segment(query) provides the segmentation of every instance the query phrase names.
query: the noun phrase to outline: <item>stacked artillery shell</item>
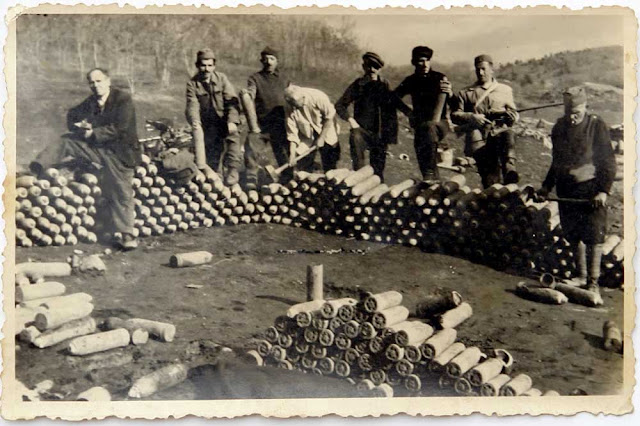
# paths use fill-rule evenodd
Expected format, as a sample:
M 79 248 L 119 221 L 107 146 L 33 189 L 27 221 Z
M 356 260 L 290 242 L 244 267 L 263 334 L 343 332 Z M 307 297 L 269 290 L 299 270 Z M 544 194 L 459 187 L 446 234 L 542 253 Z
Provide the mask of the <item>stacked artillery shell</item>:
M 32 176 L 21 176 L 16 181 L 17 202 L 16 207 L 16 242 L 18 246 L 30 247 L 34 245 L 47 246 L 75 245 L 79 242 L 94 243 L 98 240 L 94 232 L 96 208 L 97 203 L 101 202 L 102 196 L 101 190 L 94 175 L 87 173 L 80 176 L 78 180 L 70 180 L 61 175 L 58 169 L 50 168 L 43 173 L 42 180 Z
M 136 233 L 142 237 L 200 228 L 233 224 L 257 222 L 260 218 L 256 213 L 256 203 L 259 199 L 257 192 L 251 191 L 247 194 L 237 184 L 230 188 L 225 186 L 219 176 L 214 175 L 206 177 L 202 174 L 195 176 L 193 180 L 183 186 L 159 176 L 159 167 L 144 155 L 142 164 L 136 168 L 133 184 L 136 217 L 135 221 Z
M 257 342 L 255 347 L 247 353 L 247 358 L 259 365 L 266 365 L 347 379 L 368 396 L 418 395 L 426 393 L 425 385 L 439 385 L 452 394 L 473 395 L 526 395 L 532 385 L 521 378 L 515 381 L 509 376 L 513 358 L 503 349 L 490 350 L 490 357 L 477 347 L 468 347 L 458 340 L 455 328 L 442 328 L 442 322 L 453 316 L 458 319 L 450 323 L 455 327 L 470 312 L 457 292 L 441 291 L 427 298 L 418 308 L 418 314 L 430 319 L 430 323 L 408 318 L 409 312 L 402 304 L 402 295 L 394 290 L 378 294 L 366 294 L 359 300 L 348 298 L 312 301 L 294 305 L 270 327 L 264 333 L 264 339 Z
M 135 233 L 141 237 L 205 227 L 261 222 L 282 224 L 383 243 L 419 246 L 425 250 L 461 257 L 499 269 L 509 269 L 527 274 L 550 273 L 563 279 L 576 276 L 575 256 L 569 244 L 562 236 L 557 202 L 536 203 L 525 201 L 528 188 L 496 184 L 484 190 L 468 188 L 463 175 L 456 175 L 449 180 L 431 185 L 410 179 L 391 186 L 381 182 L 369 165 L 358 170 L 337 169 L 322 173 L 297 172 L 294 179 L 285 185 L 274 183 L 246 193 L 237 185 L 226 187 L 218 175 L 206 176 L 200 174 L 183 186 L 159 176 L 159 166 L 144 155 L 142 164 L 136 168 L 133 186 L 135 197 Z M 79 181 L 67 183 L 53 168 L 47 171 L 48 181 L 26 176 L 18 179 L 17 242 L 23 246 L 61 244 L 73 244 L 78 241 L 94 241 L 95 203 L 99 203 L 100 189 L 94 175 L 83 175 Z M 601 284 L 612 287 L 622 286 L 624 246 L 617 236 L 608 236 L 603 255 Z

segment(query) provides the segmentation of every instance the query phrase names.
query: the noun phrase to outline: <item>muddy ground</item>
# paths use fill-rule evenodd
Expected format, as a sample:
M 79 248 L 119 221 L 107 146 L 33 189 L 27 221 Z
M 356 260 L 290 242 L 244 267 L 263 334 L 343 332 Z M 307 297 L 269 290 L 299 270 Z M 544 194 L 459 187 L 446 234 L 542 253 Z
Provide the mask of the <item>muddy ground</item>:
M 30 387 L 47 378 L 56 382 L 54 390 L 67 398 L 95 385 L 105 386 L 118 398 L 124 397 L 133 380 L 163 365 L 179 360 L 194 366 L 213 362 L 218 354 L 217 343 L 241 351 L 292 304 L 305 300 L 306 265 L 323 264 L 328 297 L 350 295 L 358 288 L 378 292 L 394 289 L 403 293 L 405 306 L 412 310 L 417 302 L 436 285 L 457 290 L 473 305 L 474 316 L 458 327 L 460 340 L 484 349 L 499 347 L 509 350 L 516 359 L 515 371 L 529 373 L 539 389 L 554 389 L 566 395 L 578 388 L 590 394 L 609 394 L 618 392 L 623 384 L 621 356 L 601 349 L 602 324 L 606 320 L 623 321 L 621 290 L 603 289 L 604 308 L 589 308 L 572 304 L 552 306 L 523 300 L 511 291 L 524 278 L 509 275 L 454 257 L 425 253 L 415 248 L 368 243 L 279 225 L 260 224 L 195 230 L 191 232 L 147 239 L 139 250 L 129 253 L 116 252 L 104 258 L 108 270 L 104 276 L 76 275 L 63 280 L 69 293 L 81 291 L 93 295 L 96 319 L 114 316 L 147 318 L 174 323 L 177 328 L 176 340 L 168 344 L 150 340 L 148 345 L 114 350 L 133 354 L 133 361 L 124 366 L 86 372 L 75 357 L 63 354 L 64 344 L 41 350 L 17 342 L 16 377 Z M 211 264 L 175 270 L 167 265 L 171 253 L 190 250 L 207 250 L 215 254 Z M 31 249 L 18 251 L 17 262 L 32 260 L 64 260 L 74 249 L 65 247 L 53 250 Z M 314 249 L 363 249 L 365 254 L 279 254 L 277 250 Z M 197 389 L 188 381 L 177 389 L 157 394 L 153 398 L 193 398 Z M 104 247 L 94 245 L 79 247 L 87 253 L 100 252 Z M 198 289 L 186 288 L 188 284 L 203 285 Z

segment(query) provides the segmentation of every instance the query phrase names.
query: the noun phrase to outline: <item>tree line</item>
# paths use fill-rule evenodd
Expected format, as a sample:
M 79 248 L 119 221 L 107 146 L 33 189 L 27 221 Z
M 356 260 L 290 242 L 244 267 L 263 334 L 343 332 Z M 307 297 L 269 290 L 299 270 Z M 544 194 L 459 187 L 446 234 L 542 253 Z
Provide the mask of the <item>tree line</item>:
M 125 81 L 133 93 L 141 83 L 153 83 L 162 88 L 170 87 L 176 80 L 182 81 L 195 72 L 194 62 L 197 51 L 204 47 L 212 47 L 219 59 L 225 63 L 255 67 L 261 50 L 266 44 L 281 51 L 279 60 L 288 70 L 317 72 L 350 73 L 359 68 L 359 63 L 353 60 L 361 53 L 349 18 L 337 17 L 334 25 L 306 16 L 248 15 L 21 15 L 17 22 L 18 48 L 18 66 L 21 71 L 43 75 L 62 71 L 76 74 L 79 79 L 84 79 L 87 71 L 94 67 L 104 67 Z

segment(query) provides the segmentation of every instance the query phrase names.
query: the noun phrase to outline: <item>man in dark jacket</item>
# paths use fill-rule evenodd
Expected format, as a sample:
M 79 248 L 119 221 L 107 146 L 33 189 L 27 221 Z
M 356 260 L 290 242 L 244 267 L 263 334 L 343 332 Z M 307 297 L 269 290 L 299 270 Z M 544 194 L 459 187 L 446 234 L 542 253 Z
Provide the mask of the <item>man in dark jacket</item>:
M 541 188 L 537 192 L 539 199 L 544 199 L 555 186 L 558 197 L 584 199 L 586 203 L 559 203 L 561 224 L 564 236 L 571 243 L 574 253 L 578 253 L 577 260 L 581 280 L 588 290 L 597 292 L 602 252 L 606 229 L 606 202 L 616 174 L 616 163 L 607 125 L 601 118 L 587 112 L 587 97 L 584 87 L 573 87 L 564 92 L 565 115 L 557 121 L 552 130 L 553 158 L 551 166 Z
M 93 94 L 80 104 L 69 111 L 67 117 L 67 126 L 71 133 L 63 136 L 57 143 L 53 143 L 43 150 L 30 165 L 31 171 L 37 175 L 48 168 L 61 165 L 71 158 L 100 165 L 102 169 L 101 184 L 104 196 L 107 201 L 106 210 L 111 223 L 106 224 L 105 230 L 122 234 L 122 239 L 115 242 L 127 250 L 137 248 L 137 241 L 134 236 L 134 207 L 132 185 L 134 170 L 141 160 L 141 147 L 137 138 L 135 110 L 131 96 L 125 92 L 111 87 L 110 79 L 107 70 L 97 68 L 87 72 L 87 79 Z
M 439 178 L 437 166 L 437 144 L 444 139 L 449 129 L 448 123 L 442 119 L 445 114 L 446 102 L 446 97 L 452 94 L 451 84 L 447 79 L 445 75 L 436 71 L 431 68 L 431 59 L 434 51 L 426 46 L 417 46 L 412 51 L 412 63 L 415 68 L 415 72 L 406 78 L 395 90 L 395 102 L 397 106 L 409 119 L 411 125 L 415 132 L 414 145 L 420 170 L 425 181 L 433 181 Z M 402 98 L 410 94 L 412 101 L 412 108 L 403 103 Z
M 277 165 L 282 166 L 288 162 L 289 146 L 287 139 L 285 123 L 285 106 L 284 91 L 289 83 L 289 79 L 278 67 L 278 51 L 268 46 L 261 51 L 262 70 L 249 77 L 246 89 L 241 92 L 240 96 L 247 119 L 249 131 L 245 145 L 246 185 L 248 189 L 256 189 L 258 181 L 258 172 L 259 166 L 257 154 L 265 143 L 270 143 Z M 287 182 L 293 177 L 291 169 L 283 171 L 280 181 Z
M 387 145 L 397 143 L 397 116 L 395 107 L 391 99 L 392 92 L 388 80 L 379 75 L 380 69 L 384 66 L 384 62 L 378 54 L 371 52 L 367 52 L 362 56 L 364 76 L 356 79 L 346 90 L 335 106 L 338 115 L 344 120 L 349 122 L 351 128 L 350 141 L 350 146 L 353 169 L 358 170 L 365 165 L 365 154 L 368 149 L 370 153 L 370 164 L 373 168 L 376 175 L 382 179 L 386 160 Z M 349 109 L 349 104 L 353 104 L 353 113 Z

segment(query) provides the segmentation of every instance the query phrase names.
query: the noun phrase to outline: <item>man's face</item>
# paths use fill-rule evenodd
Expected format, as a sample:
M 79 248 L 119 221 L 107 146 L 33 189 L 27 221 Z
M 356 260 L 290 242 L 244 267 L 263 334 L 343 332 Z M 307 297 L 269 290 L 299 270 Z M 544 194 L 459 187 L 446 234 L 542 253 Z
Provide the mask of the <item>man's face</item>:
M 486 83 L 492 81 L 493 77 L 493 67 L 490 63 L 485 61 L 475 65 L 475 71 L 477 79 L 480 83 Z
M 103 72 L 99 70 L 95 70 L 89 74 L 87 78 L 89 86 L 93 94 L 98 97 L 102 97 L 108 93 L 110 88 L 110 79 Z
M 584 120 L 586 113 L 587 108 L 586 103 L 581 104 L 577 105 L 573 105 L 569 102 L 565 102 L 565 116 L 569 118 L 570 121 L 573 126 L 580 124 Z
M 365 75 L 374 78 L 378 76 L 380 69 L 378 66 L 370 61 L 363 61 L 362 67 L 364 71 Z
M 261 58 L 261 62 L 263 65 L 263 69 L 266 71 L 271 72 L 275 71 L 276 68 L 278 64 L 278 60 L 276 56 L 272 55 L 262 55 Z
M 415 72 L 418 74 L 426 74 L 429 72 L 430 68 L 430 59 L 429 59 L 425 57 L 419 57 L 421 58 L 417 58 L 414 62 Z
M 202 59 L 196 63 L 199 73 L 200 76 L 205 78 L 209 78 L 214 71 L 215 69 L 215 60 L 213 59 Z

